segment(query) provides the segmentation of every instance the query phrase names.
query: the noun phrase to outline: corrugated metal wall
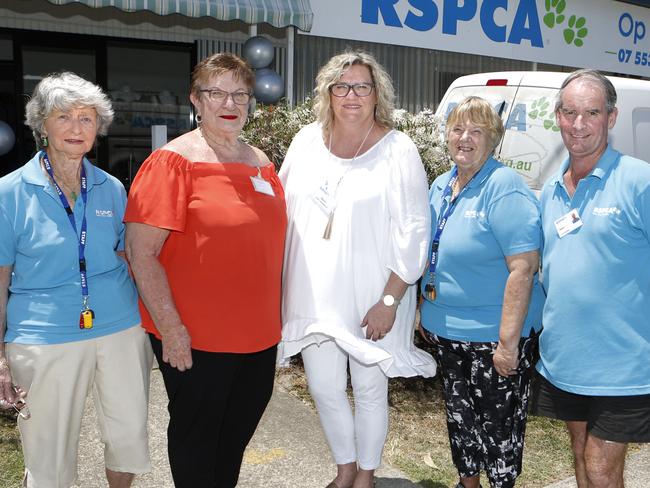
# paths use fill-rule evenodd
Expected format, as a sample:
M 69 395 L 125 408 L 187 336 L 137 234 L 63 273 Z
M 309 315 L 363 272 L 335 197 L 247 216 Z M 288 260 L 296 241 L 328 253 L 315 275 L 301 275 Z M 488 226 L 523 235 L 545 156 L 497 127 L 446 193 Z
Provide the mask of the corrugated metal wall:
M 479 72 L 518 70 L 534 70 L 534 63 L 523 61 L 451 52 L 321 37 L 305 35 L 296 35 L 295 74 L 296 100 L 301 101 L 311 96 L 314 88 L 314 81 L 320 67 L 332 57 L 348 48 L 359 48 L 372 53 L 392 77 L 397 97 L 396 106 L 412 112 L 417 112 L 425 108 L 434 110 L 450 84 L 459 76 Z M 558 71 L 568 69 L 555 66 L 545 65 L 543 69 Z
M 228 52 L 240 55 L 245 42 L 214 40 L 197 39 L 197 62 L 215 53 L 224 52 Z M 284 79 L 286 70 L 286 60 L 287 50 L 286 45 L 280 45 L 272 40 L 274 47 L 274 61 L 270 67 Z

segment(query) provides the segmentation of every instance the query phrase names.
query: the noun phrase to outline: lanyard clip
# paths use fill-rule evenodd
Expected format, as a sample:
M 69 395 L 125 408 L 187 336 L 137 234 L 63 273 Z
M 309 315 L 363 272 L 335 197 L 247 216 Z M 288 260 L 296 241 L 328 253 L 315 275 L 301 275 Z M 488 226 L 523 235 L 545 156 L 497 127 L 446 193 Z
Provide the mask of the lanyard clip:
M 88 304 L 89 298 L 88 296 L 84 296 L 83 299 L 83 310 L 89 310 L 89 308 Z

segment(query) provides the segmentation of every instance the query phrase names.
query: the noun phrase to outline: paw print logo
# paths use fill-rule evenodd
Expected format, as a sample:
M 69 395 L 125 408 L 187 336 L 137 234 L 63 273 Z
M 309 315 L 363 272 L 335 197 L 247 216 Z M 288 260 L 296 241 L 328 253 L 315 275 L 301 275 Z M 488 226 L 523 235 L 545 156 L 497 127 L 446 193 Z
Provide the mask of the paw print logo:
M 584 43 L 584 38 L 588 35 L 588 30 L 585 26 L 587 20 L 583 17 L 576 17 L 575 15 L 571 15 L 568 22 L 568 27 L 563 30 L 565 42 L 569 45 L 573 44 L 577 47 L 582 47 Z
M 581 48 L 584 44 L 584 40 L 588 33 L 585 17 L 578 17 L 575 15 L 571 15 L 566 26 L 563 30 L 563 36 L 567 45 L 574 45 Z M 551 29 L 557 26 L 561 26 L 566 20 L 565 10 L 567 6 L 567 0 L 545 0 L 545 7 L 546 13 L 543 18 L 544 24 Z
M 530 111 L 528 113 L 528 117 L 533 120 L 541 120 L 545 130 L 551 130 L 555 132 L 559 131 L 559 127 L 557 126 L 554 114 L 552 110 L 550 110 L 550 102 L 544 97 L 543 97 L 533 101 Z
M 543 21 L 549 28 L 553 28 L 557 24 L 562 24 L 566 18 L 563 14 L 566 7 L 566 0 L 545 0 L 545 8 L 547 13 L 543 16 Z

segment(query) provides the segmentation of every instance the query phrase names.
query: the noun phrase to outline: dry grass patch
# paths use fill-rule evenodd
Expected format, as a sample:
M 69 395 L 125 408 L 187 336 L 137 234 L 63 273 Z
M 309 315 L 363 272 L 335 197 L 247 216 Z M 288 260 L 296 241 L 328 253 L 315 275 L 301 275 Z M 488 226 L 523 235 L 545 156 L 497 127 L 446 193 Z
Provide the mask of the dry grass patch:
M 456 485 L 457 474 L 452 462 L 449 447 L 443 401 L 438 379 L 415 378 L 392 378 L 389 383 L 390 429 L 384 452 L 385 461 L 403 471 L 410 479 L 427 488 L 442 488 Z M 531 416 L 528 422 L 523 472 L 517 483 L 517 487 L 538 488 L 572 475 L 573 471 L 568 435 L 562 422 Z M 307 389 L 307 385 L 299 358 L 293 358 L 290 367 L 279 369 L 277 376 L 278 382 L 293 394 L 314 407 Z M 483 486 L 489 486 L 486 480 L 482 480 Z M 417 344 L 425 349 L 427 345 Z

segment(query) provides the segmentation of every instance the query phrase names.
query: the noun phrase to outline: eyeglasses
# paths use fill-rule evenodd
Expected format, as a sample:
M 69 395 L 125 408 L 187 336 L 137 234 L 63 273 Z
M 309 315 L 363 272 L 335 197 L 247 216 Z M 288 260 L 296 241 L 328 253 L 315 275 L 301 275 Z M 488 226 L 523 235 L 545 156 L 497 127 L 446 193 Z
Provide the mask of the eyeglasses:
M 372 92 L 374 87 L 374 83 L 357 83 L 353 84 L 343 83 L 336 83 L 330 86 L 329 90 L 332 95 L 338 97 L 346 97 L 349 93 L 351 89 L 357 97 L 364 97 L 369 96 Z
M 238 105 L 244 105 L 248 104 L 252 95 L 250 92 L 240 91 L 231 92 L 227 92 L 217 88 L 210 88 L 208 89 L 200 89 L 199 92 L 207 93 L 210 101 L 217 103 L 225 103 L 228 97 L 231 97 L 234 103 Z

